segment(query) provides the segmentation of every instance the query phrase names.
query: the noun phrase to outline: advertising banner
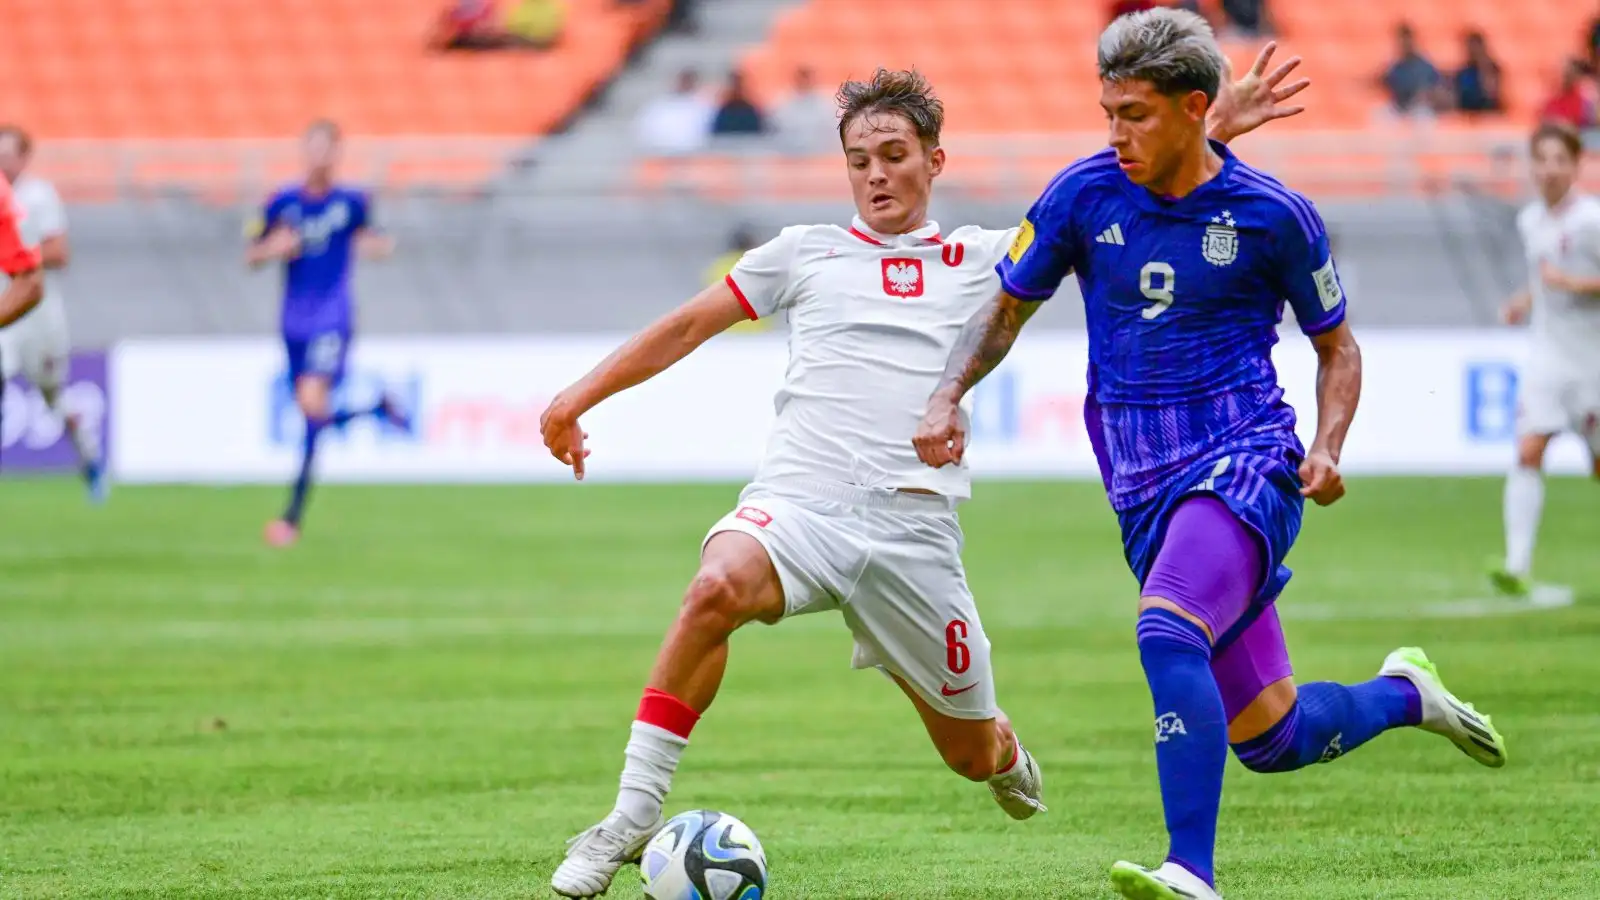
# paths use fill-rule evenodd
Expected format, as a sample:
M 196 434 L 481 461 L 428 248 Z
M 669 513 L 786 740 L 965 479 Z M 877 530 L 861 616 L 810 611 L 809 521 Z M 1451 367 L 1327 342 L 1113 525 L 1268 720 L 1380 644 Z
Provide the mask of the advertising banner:
M 51 413 L 36 387 L 20 378 L 6 382 L 0 406 L 0 473 L 34 473 L 76 470 L 78 459 L 61 417 Z M 83 352 L 72 355 L 60 402 L 63 412 L 77 415 L 86 427 L 99 429 L 102 435 L 111 436 L 111 405 L 109 397 L 107 356 L 101 352 Z
M 318 451 L 321 476 L 333 481 L 539 481 L 571 477 L 542 447 L 537 420 L 552 396 L 616 347 L 624 335 L 442 339 L 371 339 L 356 343 L 338 403 L 349 409 L 367 408 L 386 390 L 415 412 L 415 427 L 405 433 L 365 418 L 325 435 Z M 275 482 L 291 477 L 298 455 L 303 427 L 285 377 L 282 347 L 272 340 L 200 341 L 128 341 L 113 354 L 115 473 L 125 481 Z M 1341 466 L 1349 473 L 1496 474 L 1510 466 L 1524 340 L 1512 332 L 1377 332 L 1361 336 L 1366 374 L 1362 401 Z M 784 337 L 758 334 L 721 336 L 658 378 L 611 400 L 584 418 L 591 444 L 590 477 L 596 480 L 737 480 L 749 477 L 760 458 L 788 359 Z M 1079 334 L 1025 333 L 1003 365 L 976 389 L 970 462 L 977 475 L 997 477 L 1096 477 L 1097 469 L 1081 418 L 1088 346 Z M 1315 434 L 1315 353 L 1304 339 L 1290 335 L 1274 354 L 1288 398 L 1299 411 L 1302 440 Z M 1577 439 L 1563 438 L 1552 447 L 1551 464 L 1556 471 L 1587 471 L 1586 457 Z

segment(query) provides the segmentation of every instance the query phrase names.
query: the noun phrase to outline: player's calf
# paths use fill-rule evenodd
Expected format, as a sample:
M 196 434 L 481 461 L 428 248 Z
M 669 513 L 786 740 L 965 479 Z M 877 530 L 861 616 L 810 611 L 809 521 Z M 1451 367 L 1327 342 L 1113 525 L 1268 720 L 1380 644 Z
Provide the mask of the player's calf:
M 745 533 L 725 532 L 714 535 L 705 545 L 699 570 L 686 590 L 680 610 L 665 639 L 631 725 L 617 797 L 611 814 L 573 839 L 566 857 L 551 878 L 554 891 L 566 897 L 592 897 L 606 892 L 620 868 L 635 861 L 663 820 L 662 807 L 693 729 L 716 695 L 726 666 L 729 636 L 750 621 L 776 621 L 784 614 L 784 595 L 778 575 L 762 543 Z
M 973 719 L 955 717 L 937 710 L 902 677 L 890 674 L 916 708 L 931 739 L 946 765 L 957 774 L 970 781 L 986 783 L 997 804 L 1012 818 L 1022 820 L 1047 810 L 1042 800 L 1042 774 L 1034 758 L 1021 744 L 1007 716 L 997 711 L 995 718 Z
M 1296 687 L 1275 608 L 1270 606 L 1236 636 L 1211 666 L 1229 716 L 1228 740 L 1239 762 L 1255 772 L 1272 773 L 1292 771 L 1342 756 L 1387 730 L 1419 724 L 1423 716 L 1419 692 L 1408 680 L 1387 674 L 1355 686 L 1321 682 Z

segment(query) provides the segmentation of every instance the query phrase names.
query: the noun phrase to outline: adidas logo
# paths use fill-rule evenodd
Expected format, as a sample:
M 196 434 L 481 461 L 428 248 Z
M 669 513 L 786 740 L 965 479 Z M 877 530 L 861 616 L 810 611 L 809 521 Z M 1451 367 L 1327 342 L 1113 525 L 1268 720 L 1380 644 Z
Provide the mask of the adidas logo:
M 1121 246 L 1125 246 L 1125 242 L 1119 224 L 1114 224 L 1095 238 L 1097 243 L 1109 244 Z

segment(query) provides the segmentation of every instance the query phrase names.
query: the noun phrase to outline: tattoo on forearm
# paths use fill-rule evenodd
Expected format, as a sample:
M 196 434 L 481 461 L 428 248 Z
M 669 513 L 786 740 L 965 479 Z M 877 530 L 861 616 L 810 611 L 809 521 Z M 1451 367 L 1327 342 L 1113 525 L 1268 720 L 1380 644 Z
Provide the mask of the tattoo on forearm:
M 1019 304 L 1004 297 L 998 297 L 990 301 L 969 320 L 959 335 L 941 381 L 941 390 L 954 387 L 963 395 L 1000 364 L 1015 341 L 1026 318 Z

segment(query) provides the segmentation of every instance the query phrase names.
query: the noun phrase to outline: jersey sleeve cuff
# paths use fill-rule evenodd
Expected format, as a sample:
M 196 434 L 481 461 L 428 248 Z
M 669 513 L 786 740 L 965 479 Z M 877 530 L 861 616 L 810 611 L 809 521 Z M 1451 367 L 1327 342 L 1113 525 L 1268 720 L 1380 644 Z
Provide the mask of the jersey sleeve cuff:
M 1330 317 L 1310 326 L 1302 325 L 1302 333 L 1308 337 L 1315 337 L 1329 332 L 1339 327 L 1346 319 L 1346 310 L 1342 307 Z
M 1018 299 L 1033 302 L 1041 302 L 1049 299 L 1056 293 L 1055 289 L 1043 291 L 1034 291 L 1023 288 L 1016 284 L 1007 271 L 1000 268 L 999 272 L 1001 284 L 1006 293 Z
M 760 318 L 756 311 L 730 273 L 725 276 L 724 280 L 750 320 L 754 321 Z

